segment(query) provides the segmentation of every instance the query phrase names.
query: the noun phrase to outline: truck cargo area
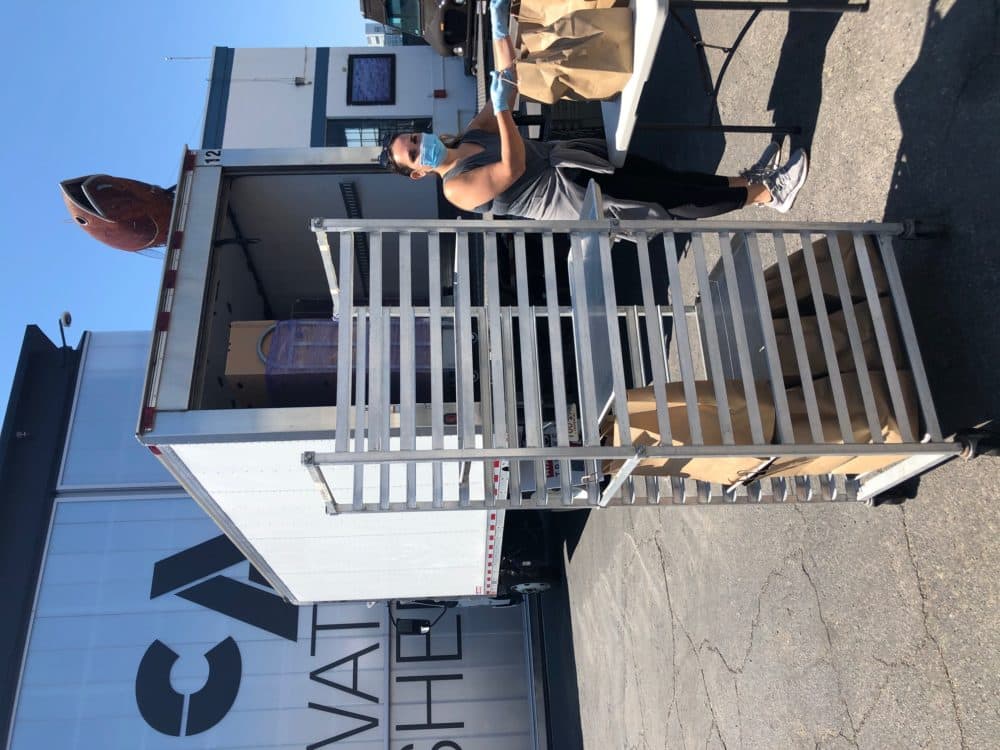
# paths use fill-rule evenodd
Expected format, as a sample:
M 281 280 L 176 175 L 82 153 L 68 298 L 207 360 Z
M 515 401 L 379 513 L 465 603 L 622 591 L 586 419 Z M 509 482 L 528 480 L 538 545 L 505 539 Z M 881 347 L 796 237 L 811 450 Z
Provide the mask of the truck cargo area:
M 385 174 L 300 174 L 265 173 L 228 175 L 222 181 L 207 277 L 207 288 L 190 404 L 193 409 L 255 408 L 331 405 L 336 373 L 302 374 L 309 364 L 322 365 L 331 334 L 336 337 L 336 323 L 331 321 L 331 297 L 313 236 L 305 228 L 314 215 L 361 216 L 377 218 L 380 211 L 392 212 L 391 201 L 401 181 Z M 386 236 L 382 250 L 384 254 L 383 296 L 388 306 L 399 302 L 398 239 Z M 366 237 L 359 237 L 354 248 L 356 304 L 367 302 L 370 253 Z M 272 372 L 272 388 L 265 384 L 265 361 L 276 339 L 285 358 L 284 378 Z M 426 271 L 414 277 L 409 287 L 415 304 L 427 304 L 428 280 Z M 414 268 L 427 269 L 426 238 L 421 238 L 412 247 Z M 447 295 L 450 287 L 450 248 L 445 247 L 440 264 Z M 425 195 L 398 194 L 399 200 L 427 202 Z M 434 214 L 437 205 L 412 206 L 416 213 Z M 390 204 L 373 199 L 386 195 Z

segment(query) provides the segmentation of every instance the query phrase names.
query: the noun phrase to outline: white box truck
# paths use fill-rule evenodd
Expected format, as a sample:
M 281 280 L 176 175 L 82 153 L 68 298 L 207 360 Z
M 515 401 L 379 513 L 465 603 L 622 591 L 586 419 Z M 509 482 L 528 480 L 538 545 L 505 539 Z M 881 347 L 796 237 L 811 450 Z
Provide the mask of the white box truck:
M 355 215 L 362 204 L 367 215 L 398 214 L 408 194 L 406 182 L 379 171 L 365 149 L 312 148 L 280 150 L 185 151 L 179 179 L 138 435 L 284 598 L 294 603 L 423 599 L 505 603 L 516 588 L 525 593 L 545 588 L 554 573 L 544 562 L 538 516 L 526 512 L 515 518 L 498 508 L 458 513 L 360 513 L 331 515 L 301 456 L 336 451 L 337 424 L 367 418 L 368 405 L 338 409 L 336 368 L 303 375 L 301 358 L 331 362 L 323 347 L 330 334 L 330 295 L 322 258 L 308 223 L 314 215 Z M 432 379 L 426 365 L 407 386 L 399 384 L 399 357 L 414 358 L 411 335 L 400 338 L 398 304 L 385 343 L 394 336 L 394 371 L 386 360 L 385 388 L 426 399 L 416 410 L 425 426 L 433 419 L 428 390 L 433 379 L 440 395 L 455 400 L 455 318 L 438 319 L 432 333 L 427 328 L 430 295 L 445 309 L 453 292 L 450 272 L 454 246 L 417 242 L 409 249 L 415 281 L 400 286 L 396 237 L 375 249 L 360 241 L 352 249 L 358 304 L 378 292 L 363 288 L 377 271 L 384 300 L 398 302 L 401 287 L 417 313 L 418 339 L 445 349 Z M 442 487 L 441 503 L 457 505 L 464 484 L 457 468 L 447 466 L 440 475 L 420 471 L 416 493 Z M 287 354 L 287 373 L 270 372 L 251 350 L 248 364 L 238 362 L 247 346 L 235 339 L 250 330 L 251 345 L 265 332 L 261 346 Z M 399 440 L 399 410 L 391 407 L 378 413 L 392 423 L 394 445 Z M 383 337 L 381 328 L 372 327 L 354 344 L 360 348 Z M 382 495 L 405 500 L 406 492 L 393 471 L 394 485 Z M 456 408 L 438 398 L 439 419 L 449 420 Z M 482 494 L 483 474 L 470 477 L 473 494 Z M 442 445 L 457 446 L 460 440 L 452 426 Z M 366 486 L 364 502 L 378 501 L 378 489 Z

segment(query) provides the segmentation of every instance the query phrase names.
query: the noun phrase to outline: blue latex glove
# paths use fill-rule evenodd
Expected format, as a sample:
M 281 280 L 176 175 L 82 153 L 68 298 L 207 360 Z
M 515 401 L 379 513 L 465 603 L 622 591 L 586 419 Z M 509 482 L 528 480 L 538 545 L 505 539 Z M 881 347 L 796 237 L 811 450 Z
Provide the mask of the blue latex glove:
M 510 0 L 490 0 L 490 13 L 493 39 L 498 40 L 509 36 L 509 28 Z
M 494 111 L 496 113 L 509 110 L 509 102 L 514 90 L 514 86 L 506 71 L 500 72 L 494 70 L 490 72 L 491 79 L 490 92 L 490 96 Z

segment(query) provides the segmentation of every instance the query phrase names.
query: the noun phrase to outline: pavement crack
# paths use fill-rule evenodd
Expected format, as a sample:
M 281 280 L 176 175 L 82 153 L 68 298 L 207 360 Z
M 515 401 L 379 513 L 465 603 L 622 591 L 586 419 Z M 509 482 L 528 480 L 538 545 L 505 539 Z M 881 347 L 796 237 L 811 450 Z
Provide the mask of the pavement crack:
M 681 730 L 682 743 L 686 744 L 685 734 L 680 718 L 680 712 L 677 706 L 677 687 L 679 676 L 677 664 L 676 630 L 677 622 L 673 608 L 669 585 L 665 554 L 659 538 L 653 538 L 658 553 L 670 621 L 671 665 L 671 697 L 667 717 L 668 726 L 670 717 L 673 711 L 677 711 L 676 719 Z
M 751 619 L 749 639 L 748 644 L 738 667 L 732 667 L 721 650 L 707 639 L 703 640 L 699 647 L 699 651 L 703 648 L 714 653 L 719 657 L 727 671 L 734 675 L 741 675 L 749 661 L 754 644 L 757 629 L 759 624 L 763 597 L 771 585 L 774 579 L 784 577 L 781 568 L 775 568 L 768 575 L 757 594 L 755 613 Z M 782 565 L 787 564 L 787 559 Z
M 830 627 L 824 615 L 820 593 L 816 584 L 805 563 L 805 550 L 803 547 L 800 551 L 800 567 L 814 594 L 819 620 L 823 626 L 830 656 L 830 664 L 835 676 L 838 695 L 842 704 L 847 718 L 851 728 L 853 737 L 846 737 L 841 731 L 840 736 L 858 747 L 857 737 L 858 729 L 846 699 L 842 679 L 839 671 L 836 666 L 835 654 Z M 812 560 L 813 566 L 817 564 Z
M 960 746 L 964 750 L 968 747 L 963 725 L 961 720 L 955 686 L 940 643 L 930 628 L 928 609 L 928 601 L 923 581 L 913 553 L 913 549 L 906 516 L 905 505 L 900 505 L 900 515 L 908 556 L 916 581 L 921 605 L 922 623 L 926 636 L 935 646 L 949 689 L 954 716 L 960 739 Z
M 876 695 L 869 707 L 863 714 L 859 722 L 855 731 L 855 737 L 862 730 L 875 708 L 878 704 L 886 687 L 887 687 L 890 677 L 888 674 L 885 679 L 879 687 L 876 693 Z
M 659 555 L 668 609 L 671 619 L 671 638 L 673 650 L 673 664 L 672 703 L 676 706 L 676 692 L 678 678 L 676 640 L 674 633 L 675 628 L 679 629 L 688 643 L 697 665 L 708 708 L 711 715 L 712 723 L 725 749 L 729 749 L 721 734 L 721 730 L 718 725 L 718 718 L 711 695 L 704 670 L 699 647 L 695 645 L 694 640 L 675 612 L 673 605 L 666 565 L 666 555 L 662 547 L 661 540 L 656 537 L 655 542 Z M 709 737 L 706 741 L 706 746 L 711 737 L 711 727 Z M 677 716 L 680 726 L 680 711 Z
M 739 683 L 737 677 L 734 675 L 733 680 L 734 688 L 736 696 L 737 722 L 737 726 L 739 734 L 739 744 L 742 749 L 744 746 L 742 722 L 741 703 L 742 699 L 739 692 Z

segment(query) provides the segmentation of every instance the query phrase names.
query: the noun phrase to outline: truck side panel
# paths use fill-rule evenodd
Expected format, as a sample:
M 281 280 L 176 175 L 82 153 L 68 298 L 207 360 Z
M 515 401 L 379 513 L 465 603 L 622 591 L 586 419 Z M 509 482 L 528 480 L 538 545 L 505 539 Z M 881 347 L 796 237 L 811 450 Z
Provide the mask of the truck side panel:
M 299 441 L 175 444 L 169 449 L 250 545 L 250 558 L 263 560 L 296 602 L 475 596 L 484 594 L 484 564 L 487 548 L 488 512 L 479 510 L 457 513 L 382 513 L 350 512 L 328 515 L 323 498 L 300 460 L 304 451 L 333 451 L 333 441 Z M 394 498 L 405 498 L 405 466 L 391 466 L 389 484 L 379 491 L 379 466 L 370 467 L 365 476 L 364 503 L 377 504 L 382 491 Z M 418 490 L 429 497 L 430 467 L 418 473 Z M 445 477 L 445 492 L 457 495 L 458 477 Z M 327 481 L 337 499 L 337 472 L 329 469 Z M 352 499 L 341 494 L 338 499 L 349 507 Z M 481 479 L 483 473 L 472 471 L 471 480 Z

